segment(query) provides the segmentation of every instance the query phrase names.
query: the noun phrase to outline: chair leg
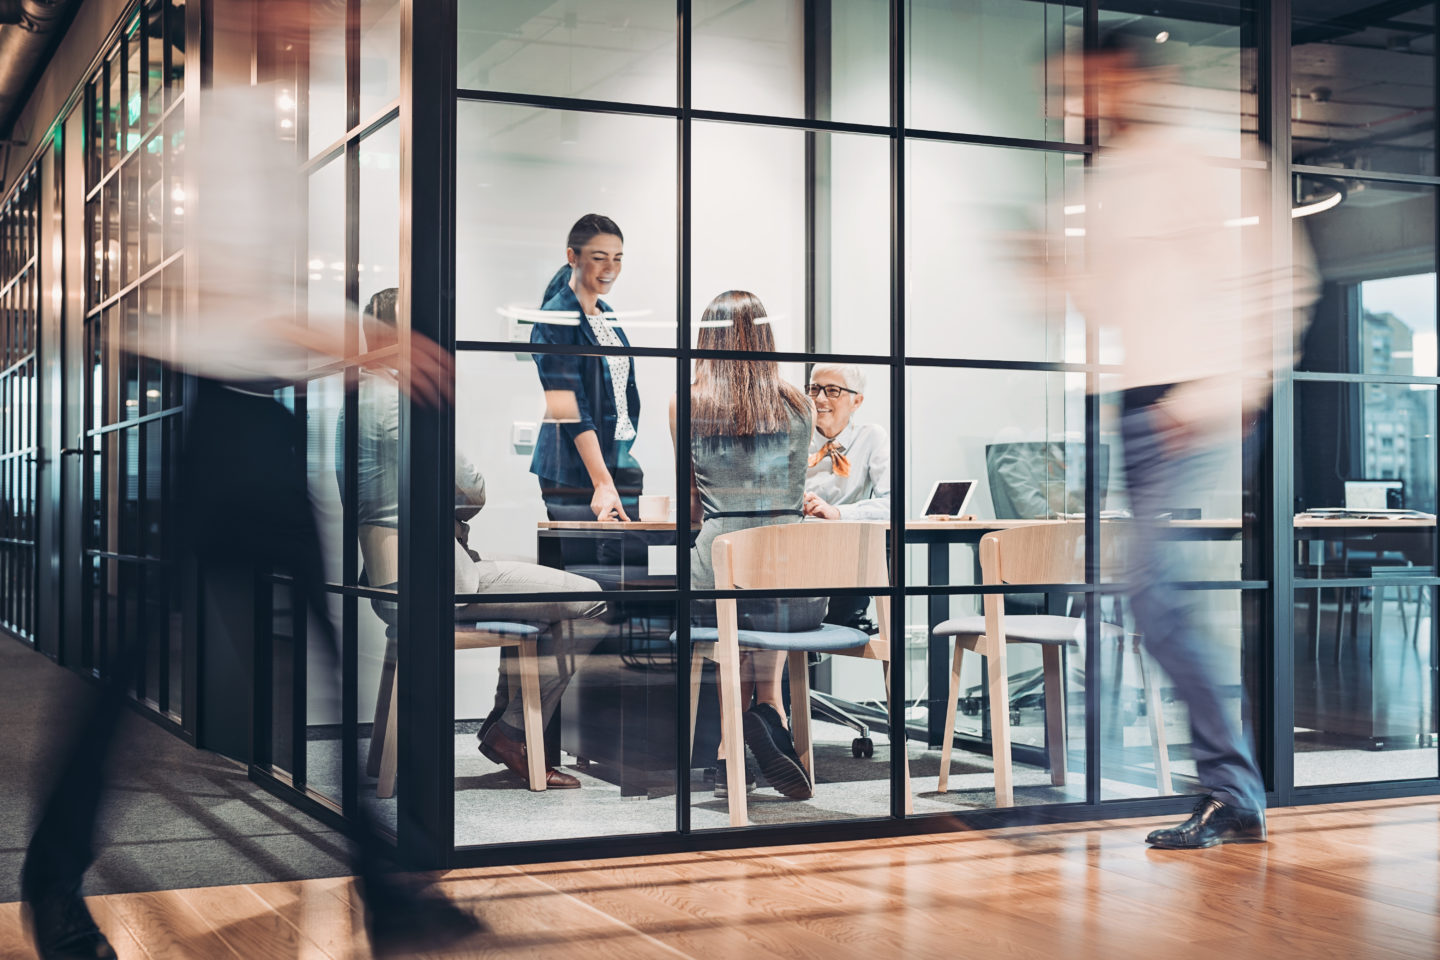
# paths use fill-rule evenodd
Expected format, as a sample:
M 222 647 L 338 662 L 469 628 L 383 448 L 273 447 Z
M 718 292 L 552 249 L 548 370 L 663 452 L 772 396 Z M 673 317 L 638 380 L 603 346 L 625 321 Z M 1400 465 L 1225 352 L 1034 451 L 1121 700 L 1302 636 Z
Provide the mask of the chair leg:
M 954 737 L 956 732 L 957 704 L 959 693 L 962 662 L 965 649 L 962 638 L 957 636 L 949 679 L 944 739 L 942 744 L 940 768 L 937 791 L 941 793 L 948 792 L 948 779 L 950 771 Z
M 991 652 L 986 658 L 987 668 L 987 685 L 990 704 L 992 751 L 997 807 L 1009 807 L 1014 805 L 1011 746 L 1010 708 L 1007 659 L 1002 648 Z
M 1159 794 L 1163 796 L 1173 794 L 1168 754 L 1168 744 L 1165 732 L 1159 686 L 1154 670 L 1147 664 L 1148 656 L 1144 653 L 1138 637 L 1134 640 L 1137 663 L 1140 671 L 1145 700 Z
M 726 643 L 718 643 L 716 647 L 717 677 L 721 710 L 721 747 L 726 759 L 729 815 L 731 826 L 745 826 L 748 821 L 747 801 L 745 783 L 745 745 L 741 726 L 740 677 L 738 656 L 726 651 Z
M 388 716 L 384 728 L 379 764 L 376 794 L 379 799 L 387 799 L 394 796 L 397 770 L 398 674 L 398 664 L 391 670 L 391 692 L 387 712 Z
M 813 786 L 815 782 L 808 671 L 808 654 L 804 651 L 790 651 L 788 655 L 790 677 L 792 738 L 797 754 Z
M 395 662 L 391 660 L 383 663 L 369 747 L 367 752 L 366 775 L 373 778 L 379 776 L 384 745 L 389 730 L 390 702 L 394 694 L 394 680 Z
M 903 764 L 904 812 L 908 815 L 914 814 L 913 796 L 906 735 L 903 726 L 897 735 L 893 728 L 889 736 L 892 758 L 898 750 Z M 892 661 L 886 659 L 883 664 L 887 706 L 891 703 L 891 673 Z
M 537 640 L 529 639 L 520 643 L 519 654 L 520 680 L 529 785 L 531 791 L 544 791 L 546 787 L 546 776 L 544 734 L 539 683 L 539 670 Z
M 700 643 L 692 643 L 692 654 L 690 684 L 690 701 L 689 706 L 690 722 L 689 761 L 693 768 L 693 757 L 698 711 L 698 701 L 702 688 L 703 670 L 707 657 L 705 651 L 708 644 Z
M 1062 663 L 1062 647 L 1048 643 L 1042 647 L 1045 690 L 1045 704 L 1049 745 L 1049 755 L 1053 785 L 1065 786 L 1067 778 L 1067 722 L 1065 700 L 1065 678 Z

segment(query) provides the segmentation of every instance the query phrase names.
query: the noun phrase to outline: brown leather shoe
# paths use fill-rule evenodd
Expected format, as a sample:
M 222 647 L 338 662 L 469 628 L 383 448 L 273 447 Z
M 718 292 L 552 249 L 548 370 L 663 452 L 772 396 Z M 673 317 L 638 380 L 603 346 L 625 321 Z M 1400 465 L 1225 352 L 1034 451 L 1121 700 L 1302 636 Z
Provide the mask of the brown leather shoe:
M 526 746 L 511 739 L 493 724 L 479 744 L 479 750 L 487 759 L 503 765 L 528 784 L 529 780 Z M 546 789 L 574 789 L 581 787 L 581 782 L 573 776 L 553 768 L 548 768 L 546 772 Z

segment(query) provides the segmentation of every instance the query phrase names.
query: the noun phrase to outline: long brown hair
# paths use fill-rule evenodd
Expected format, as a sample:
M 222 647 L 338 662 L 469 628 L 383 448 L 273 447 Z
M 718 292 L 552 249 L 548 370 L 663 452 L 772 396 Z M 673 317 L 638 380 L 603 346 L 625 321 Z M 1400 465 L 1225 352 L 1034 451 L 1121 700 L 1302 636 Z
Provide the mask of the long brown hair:
M 810 420 L 812 416 L 809 400 L 799 389 L 781 379 L 775 360 L 748 361 L 704 358 L 696 360 L 695 380 L 692 386 L 692 434 L 699 436 L 751 436 L 786 432 L 789 428 L 788 408 Z M 775 352 L 774 337 L 763 305 L 753 293 L 730 290 L 712 299 L 701 317 L 697 348 L 704 350 Z

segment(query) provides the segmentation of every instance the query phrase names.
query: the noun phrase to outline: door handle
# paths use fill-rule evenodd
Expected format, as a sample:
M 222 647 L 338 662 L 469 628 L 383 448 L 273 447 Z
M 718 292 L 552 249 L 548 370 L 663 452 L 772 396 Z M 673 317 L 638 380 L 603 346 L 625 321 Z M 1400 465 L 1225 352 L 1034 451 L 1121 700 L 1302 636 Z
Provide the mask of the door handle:
M 61 449 L 60 453 L 63 455 L 80 455 L 84 453 L 83 448 L 70 448 L 66 447 Z

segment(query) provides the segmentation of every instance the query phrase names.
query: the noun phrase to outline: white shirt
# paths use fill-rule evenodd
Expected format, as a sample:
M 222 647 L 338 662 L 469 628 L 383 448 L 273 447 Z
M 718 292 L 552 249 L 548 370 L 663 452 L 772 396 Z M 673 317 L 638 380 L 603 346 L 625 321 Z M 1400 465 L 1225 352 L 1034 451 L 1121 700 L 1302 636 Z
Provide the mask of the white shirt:
M 636 432 L 629 414 L 627 390 L 631 364 L 631 357 L 608 354 L 606 358 L 610 371 L 617 417 L 614 439 L 618 441 L 635 440 Z M 623 343 L 605 317 L 587 315 L 586 318 L 599 345 L 619 348 Z
M 814 466 L 808 468 L 805 489 L 838 508 L 843 521 L 888 521 L 890 517 L 890 453 L 888 435 L 883 428 L 873 424 L 858 425 L 852 420 L 833 440 L 850 462 L 850 476 L 840 476 L 834 473 L 831 457 L 827 456 Z M 811 457 L 829 441 L 817 430 L 811 435 L 810 453 Z
M 1091 322 L 1118 331 L 1125 357 L 1119 388 L 1164 384 L 1178 384 L 1167 396 L 1168 409 L 1182 422 L 1198 424 L 1230 417 L 1243 387 L 1247 409 L 1262 401 L 1273 359 L 1271 334 L 1274 306 L 1287 301 L 1297 310 L 1297 333 L 1304 328 L 1304 311 L 1316 297 L 1318 283 L 1302 232 L 1297 238 L 1293 263 L 1274 262 L 1265 241 L 1268 219 L 1266 170 L 1228 168 L 1203 158 L 1204 140 L 1178 127 L 1135 124 L 1098 155 L 1087 182 L 1087 275 L 1076 288 L 1077 300 Z

